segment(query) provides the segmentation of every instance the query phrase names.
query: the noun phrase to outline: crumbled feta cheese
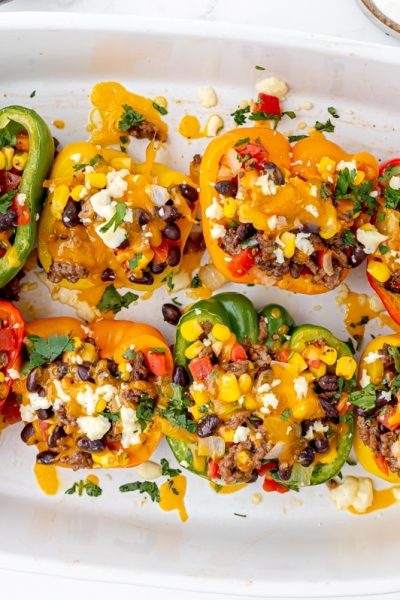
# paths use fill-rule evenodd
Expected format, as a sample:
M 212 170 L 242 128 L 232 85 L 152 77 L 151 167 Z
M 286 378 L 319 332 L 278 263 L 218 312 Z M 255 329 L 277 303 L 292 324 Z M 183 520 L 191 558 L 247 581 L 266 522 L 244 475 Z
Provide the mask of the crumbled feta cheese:
M 262 393 L 269 392 L 271 388 L 270 384 L 266 383 L 262 385 L 257 389 L 257 393 Z
M 162 468 L 159 464 L 152 461 L 146 461 L 138 466 L 136 469 L 136 473 L 142 478 L 146 480 L 152 480 L 156 479 L 161 476 L 162 472 Z
M 86 384 L 84 392 L 79 391 L 76 398 L 78 403 L 85 408 L 87 414 L 91 415 L 95 413 L 96 406 L 99 399 L 103 398 L 107 402 L 111 401 L 115 396 L 118 392 L 117 388 L 111 384 L 107 384 L 94 389 L 94 388 Z
M 201 104 L 203 106 L 206 108 L 210 108 L 217 105 L 217 97 L 215 92 L 213 88 L 209 86 L 204 86 L 199 88 L 197 94 Z
M 280 383 L 281 385 L 281 380 L 277 379 L 276 379 L 272 381 L 271 386 L 273 388 L 279 385 Z
M 210 116 L 206 124 L 205 129 L 205 133 L 207 137 L 215 137 L 220 130 L 224 127 L 224 122 L 220 116 L 215 114 Z
M 400 188 L 400 177 L 398 176 L 392 176 L 388 183 L 389 187 L 390 187 L 395 190 L 399 190 Z
M 316 433 L 323 433 L 328 431 L 329 427 L 324 425 L 323 424 L 322 422 L 318 420 L 313 423 L 313 431 Z
M 294 162 L 291 163 L 291 166 L 301 165 L 303 164 L 303 160 L 299 159 L 301 160 L 298 160 Z
M 276 77 L 269 77 L 261 80 L 256 84 L 255 88 L 258 93 L 263 93 L 274 96 L 279 98 L 279 100 L 284 100 L 286 94 L 288 90 L 288 86 L 284 81 L 279 79 Z
M 223 217 L 223 210 L 216 197 L 212 197 L 212 204 L 206 208 L 205 213 L 205 214 L 207 218 L 219 220 Z
M 7 368 L 7 373 L 10 378 L 14 380 L 16 380 L 20 379 L 21 375 L 21 374 L 18 370 L 13 368 L 9 368 L 8 370 Z
M 364 359 L 365 363 L 370 364 L 374 363 L 375 362 L 381 358 L 381 356 L 379 352 L 370 352 Z
M 292 426 L 288 426 L 286 431 L 286 435 L 287 435 L 293 430 Z
M 236 430 L 234 434 L 233 441 L 235 443 L 245 442 L 247 439 L 249 435 L 250 431 L 248 427 L 240 426 L 236 429 Z
M 270 408 L 276 409 L 279 403 L 278 399 L 275 395 L 274 393 L 270 392 L 261 395 L 261 400 L 263 404 L 263 406 L 260 411 L 266 414 L 270 413 Z
M 71 161 L 72 160 L 76 163 L 78 163 L 81 159 L 81 154 L 79 153 L 76 154 L 70 156 Z
M 25 205 L 26 198 L 26 194 L 22 193 L 16 195 L 16 200 L 18 204 L 18 205 L 23 206 Z
M 211 346 L 211 342 L 210 340 L 206 338 L 206 339 L 203 340 L 203 343 L 205 347 L 207 347 Z
M 314 438 L 314 434 L 313 427 L 312 424 L 308 429 L 305 435 L 304 436 L 308 441 L 312 440 Z
M 369 195 L 370 197 L 375 198 L 377 197 L 379 193 L 378 192 L 377 190 L 374 190 L 370 192 Z
M 279 264 L 283 264 L 285 261 L 285 260 L 282 248 L 277 248 L 272 252 L 274 253 L 276 258 L 276 262 Z
M 21 405 L 20 408 L 20 412 L 21 418 L 23 421 L 31 423 L 32 422 L 38 418 L 36 414 L 35 409 L 29 404 L 27 405 Z
M 198 382 L 194 381 L 191 386 L 191 389 L 194 391 L 198 391 L 200 392 L 205 390 L 205 384 L 201 382 Z
M 263 438 L 263 434 L 261 432 L 257 432 L 255 436 L 256 439 L 261 439 Z
M 93 441 L 99 439 L 101 439 L 110 428 L 111 424 L 110 420 L 106 418 L 101 415 L 95 417 L 91 416 L 85 416 L 77 418 L 77 423 L 79 428 L 89 439 Z
M 54 379 L 52 383 L 56 389 L 58 400 L 59 398 L 62 403 L 69 402 L 72 398 L 63 390 L 62 385 L 60 381 L 56 379 Z
M 76 358 L 76 362 L 78 365 L 82 365 L 84 361 L 83 360 L 81 356 L 77 355 Z
M 167 188 L 159 185 L 152 184 L 148 186 L 147 185 L 146 190 L 150 197 L 153 203 L 157 206 L 161 206 L 165 205 L 170 198 Z
M 375 229 L 370 231 L 358 228 L 356 234 L 357 239 L 364 247 L 364 252 L 367 254 L 373 254 L 377 249 L 380 244 L 384 241 L 388 239 L 388 236 L 385 236 Z
M 133 371 L 133 367 L 131 363 L 127 363 L 125 369 L 126 367 L 126 371 L 128 372 L 132 372 Z
M 299 377 L 293 380 L 294 389 L 296 393 L 296 395 L 299 400 L 306 396 L 308 391 L 308 383 L 304 376 L 299 376 Z
M 367 373 L 366 369 L 363 369 L 361 378 L 359 383 L 362 388 L 364 388 L 371 383 L 371 381 L 370 377 Z
M 347 298 L 349 293 L 349 289 L 347 285 L 343 283 L 339 286 L 338 290 L 338 294 L 336 296 L 336 301 L 339 306 L 340 306 L 344 304 Z
M 127 208 L 126 211 L 123 221 L 129 223 L 133 223 L 133 211 L 131 208 Z
M 392 396 L 391 391 L 381 391 L 380 394 L 380 396 L 386 400 L 388 402 L 390 402 Z
M 224 226 L 216 223 L 215 222 L 210 230 L 211 237 L 214 239 L 224 238 L 226 234 L 226 230 Z
M 317 218 L 319 215 L 319 213 L 316 207 L 315 206 L 310 204 L 305 207 L 305 210 L 311 214 L 315 217 Z
M 349 476 L 345 476 L 342 484 L 334 488 L 329 491 L 329 496 L 339 510 L 345 510 L 352 506 L 359 512 L 365 512 L 369 506 L 371 506 L 373 499 L 373 487 L 371 479 L 361 477 L 359 478 Z
M 342 171 L 346 168 L 351 172 L 353 170 L 357 171 L 357 166 L 355 161 L 349 161 L 347 162 L 343 160 L 336 164 L 336 170 L 337 172 Z
M 251 503 L 254 504 L 258 505 L 259 504 L 262 502 L 262 495 L 259 493 L 253 493 L 250 498 Z
M 189 467 L 189 463 L 185 460 L 182 460 L 180 463 L 180 465 L 184 467 L 184 468 L 188 468 Z
M 273 180 L 270 178 L 270 174 L 266 172 L 266 174 L 261 176 L 255 181 L 255 185 L 261 187 L 261 190 L 264 195 L 275 195 L 277 190 L 277 187 Z
M 296 248 L 300 250 L 305 254 L 310 255 L 314 252 L 314 248 L 310 241 L 307 239 L 309 238 L 311 234 L 309 233 L 303 233 L 301 232 L 296 235 L 295 246 Z
M 50 407 L 51 405 L 49 401 L 46 397 L 42 397 L 36 392 L 31 392 L 33 393 L 28 393 L 28 398 L 32 409 L 36 411 L 42 409 L 46 409 Z
M 121 443 L 124 449 L 141 443 L 141 428 L 136 416 L 136 412 L 134 409 L 123 406 L 121 406 L 120 413 L 121 417 L 122 429 L 122 436 Z
M 113 218 L 116 212 L 116 203 L 113 199 L 118 198 L 122 198 L 129 184 L 124 179 L 130 172 L 126 168 L 119 171 L 112 171 L 107 174 L 107 187 L 98 192 L 90 197 L 90 201 L 93 208 L 98 215 L 106 220 L 105 222 L 95 228 L 96 232 L 105 244 L 109 247 L 113 249 L 117 248 L 125 239 L 126 235 L 126 231 L 119 226 L 117 228 L 111 227 L 105 232 L 101 231 L 105 224 Z
M 195 310 L 195 314 L 198 315 L 202 314 L 201 313 L 201 310 L 196 308 Z

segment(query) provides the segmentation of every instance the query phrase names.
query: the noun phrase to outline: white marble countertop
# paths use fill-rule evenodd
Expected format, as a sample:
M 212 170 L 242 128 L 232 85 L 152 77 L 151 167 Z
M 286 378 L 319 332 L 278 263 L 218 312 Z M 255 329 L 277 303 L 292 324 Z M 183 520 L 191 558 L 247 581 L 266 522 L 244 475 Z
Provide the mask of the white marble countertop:
M 169 18 L 186 19 L 185 27 L 194 27 L 194 21 L 199 20 L 262 26 L 296 30 L 388 45 L 400 45 L 400 41 L 380 31 L 361 13 L 354 0 L 253 0 L 245 5 L 242 0 L 61 0 L 12 0 L 0 5 L 0 15 L 5 12 L 38 11 L 81 13 L 84 20 L 91 13 L 105 13 L 121 15 L 154 16 Z M 19 599 L 29 595 L 30 600 L 46 597 L 54 597 L 58 600 L 66 600 L 72 597 L 82 598 L 87 597 L 104 600 L 114 596 L 140 595 L 142 600 L 152 600 L 162 595 L 163 600 L 200 600 L 200 594 L 162 590 L 117 584 L 86 582 L 60 579 L 51 576 L 37 575 L 0 570 L 0 584 L 3 596 L 10 600 Z M 377 600 L 400 600 L 400 594 L 373 597 Z M 207 594 L 207 600 L 218 600 L 221 596 Z

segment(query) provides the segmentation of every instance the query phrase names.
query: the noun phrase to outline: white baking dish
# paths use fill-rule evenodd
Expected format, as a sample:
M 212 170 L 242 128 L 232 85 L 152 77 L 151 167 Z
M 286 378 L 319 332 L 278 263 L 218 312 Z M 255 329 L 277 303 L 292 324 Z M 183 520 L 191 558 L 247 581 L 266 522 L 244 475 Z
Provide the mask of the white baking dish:
M 165 513 L 139 495 L 118 493 L 119 484 L 137 479 L 134 471 L 110 471 L 111 481 L 101 472 L 102 498 L 65 496 L 61 491 L 55 498 L 42 495 L 31 474 L 36 451 L 21 444 L 18 425 L 5 431 L 0 441 L 0 567 L 71 577 L 253 596 L 305 596 L 362 595 L 400 590 L 397 556 L 400 544 L 397 525 L 399 507 L 361 517 L 337 511 L 327 496 L 325 486 L 283 496 L 270 494 L 257 506 L 250 503 L 250 495 L 261 488 L 256 484 L 230 496 L 217 496 L 201 478 L 188 477 L 187 507 L 190 521 L 181 525 L 176 513 Z M 83 15 L 3 13 L 0 20 L 3 59 L 0 64 L 1 104 L 24 103 L 38 110 L 49 124 L 55 119 L 66 121 L 66 129 L 53 131 L 63 144 L 84 137 L 89 108 L 88 95 L 94 82 L 116 80 L 132 90 L 153 97 L 162 94 L 168 97 L 171 140 L 161 159 L 186 170 L 190 156 L 204 147 L 204 139 L 190 144 L 176 133 L 176 124 L 184 112 L 197 114 L 204 120 L 208 112 L 200 107 L 196 95 L 198 85 L 213 85 L 219 96 L 217 111 L 232 125 L 229 115 L 241 99 L 255 96 L 254 83 L 263 76 L 277 75 L 289 83 L 291 90 L 284 108 L 291 110 L 305 98 L 315 104 L 312 113 L 302 112 L 299 119 L 311 123 L 328 118 L 327 106 L 334 106 L 341 116 L 333 139 L 350 150 L 371 149 L 382 159 L 399 154 L 400 92 L 396 76 L 400 63 L 400 49 L 273 30 L 197 22 L 193 35 L 193 22 Z M 299 321 L 326 325 L 346 340 L 342 313 L 335 304 L 335 292 L 316 298 L 301 297 L 275 290 L 243 287 L 259 308 L 269 300 L 284 303 Z M 121 316 L 143 321 L 152 314 L 152 321 L 172 342 L 172 328 L 162 322 L 160 306 L 167 296 L 162 289 L 149 301 L 140 303 Z M 43 289 L 20 302 L 27 318 L 74 313 L 69 309 L 52 302 Z M 350 284 L 353 289 L 364 290 L 362 269 L 352 275 Z M 64 470 L 60 475 L 63 490 L 80 477 Z M 172 456 L 163 441 L 155 457 Z M 281 130 L 295 128 L 289 120 Z M 255 65 L 264 66 L 265 72 L 255 70 Z M 248 516 L 238 519 L 234 512 Z M 362 472 L 353 466 L 352 473 Z

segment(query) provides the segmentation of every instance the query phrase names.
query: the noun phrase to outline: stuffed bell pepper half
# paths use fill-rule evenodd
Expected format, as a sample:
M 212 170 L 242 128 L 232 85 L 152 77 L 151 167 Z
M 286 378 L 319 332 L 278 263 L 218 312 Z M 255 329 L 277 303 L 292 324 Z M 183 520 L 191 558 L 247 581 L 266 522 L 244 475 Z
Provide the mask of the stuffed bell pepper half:
M 238 129 L 219 136 L 209 144 L 202 159 L 200 180 L 202 219 L 210 224 L 203 232 L 208 250 L 216 267 L 226 279 L 240 283 L 260 283 L 267 286 L 276 285 L 283 289 L 306 294 L 319 294 L 335 288 L 344 280 L 350 269 L 358 266 L 366 258 L 366 246 L 374 228 L 370 223 L 376 203 L 371 194 L 375 195 L 379 166 L 377 161 L 371 154 L 364 152 L 350 155 L 337 145 L 320 136 L 303 139 L 291 147 L 286 137 L 274 130 L 259 127 Z
M 376 200 L 379 208 L 375 218 L 375 227 L 376 231 L 367 265 L 367 275 L 369 283 L 379 296 L 394 321 L 400 325 L 400 212 L 399 208 L 400 202 L 400 159 L 392 159 L 383 164 L 380 169 L 379 186 L 379 194 Z
M 254 482 L 260 475 L 266 475 L 263 488 L 267 491 L 284 492 L 291 488 L 322 483 L 336 475 L 346 460 L 352 446 L 353 414 L 348 409 L 348 391 L 354 382 L 356 364 L 347 345 L 341 342 L 326 329 L 309 325 L 294 328 L 294 322 L 286 310 L 277 305 L 267 305 L 259 315 L 250 301 L 244 295 L 225 293 L 195 304 L 180 320 L 176 331 L 174 383 L 181 385 L 187 420 L 174 435 L 166 437 L 180 464 L 195 473 L 223 485 Z M 188 422 L 192 428 L 191 439 L 187 437 Z
M 49 192 L 39 227 L 39 257 L 50 281 L 73 290 L 104 289 L 110 285 L 146 291 L 156 289 L 179 268 L 184 245 L 195 219 L 198 197 L 197 187 L 188 177 L 161 164 L 155 163 L 155 151 L 153 142 L 148 146 L 146 163 L 137 164 L 124 152 L 108 149 L 84 142 L 71 144 L 60 152 L 55 162 L 48 182 Z
M 400 467 L 400 408 L 399 399 L 400 377 L 400 334 L 377 337 L 372 340 L 365 349 L 360 362 L 358 381 L 358 389 L 350 395 L 349 399 L 355 407 L 357 422 L 354 445 L 356 454 L 363 467 L 374 475 L 394 483 L 399 483 Z
M 0 412 L 3 411 L 13 383 L 19 376 L 21 349 L 24 337 L 24 322 L 20 311 L 10 302 L 0 300 Z
M 0 287 L 6 285 L 24 265 L 34 245 L 38 220 L 45 194 L 43 183 L 49 173 L 54 156 L 54 145 L 51 133 L 47 125 L 34 110 L 18 106 L 8 106 L 0 110 Z
M 22 395 L 21 416 L 26 424 L 21 434 L 22 440 L 29 445 L 36 444 L 38 451 L 36 461 L 41 464 L 53 464 L 74 469 L 102 467 L 106 468 L 135 466 L 149 459 L 162 436 L 162 421 L 154 412 L 172 375 L 172 356 L 161 334 L 151 326 L 127 321 L 100 321 L 87 328 L 80 320 L 65 317 L 45 319 L 29 323 L 26 328 L 26 350 L 29 360 L 23 365 L 21 379 L 15 382 L 15 389 Z

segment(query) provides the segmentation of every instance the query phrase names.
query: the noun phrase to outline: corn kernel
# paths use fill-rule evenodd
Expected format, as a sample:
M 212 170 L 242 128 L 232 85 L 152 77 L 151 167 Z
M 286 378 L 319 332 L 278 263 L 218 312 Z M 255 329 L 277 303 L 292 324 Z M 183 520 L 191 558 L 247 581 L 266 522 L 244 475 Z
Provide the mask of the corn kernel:
M 196 340 L 203 332 L 200 321 L 197 319 L 190 319 L 192 320 L 186 321 L 182 324 L 180 328 L 183 338 L 187 341 L 192 342 Z
M 0 153 L 0 170 L 3 170 L 5 167 L 6 161 L 5 156 L 1 150 Z
M 228 196 L 225 200 L 223 208 L 223 213 L 226 218 L 228 218 L 232 219 L 236 214 L 237 208 L 237 204 L 236 200 Z
M 286 335 L 288 333 L 289 329 L 290 328 L 286 325 L 282 325 L 278 328 L 277 333 L 280 335 Z
M 18 153 L 14 155 L 13 161 L 12 163 L 14 168 L 21 171 L 25 168 L 28 159 L 28 155 L 27 151 L 22 153 Z
M 384 263 L 379 261 L 371 260 L 368 264 L 367 269 L 368 273 L 370 273 L 375 279 L 381 283 L 386 282 L 391 276 L 391 272 L 389 267 Z
M 60 184 L 56 186 L 56 187 L 53 193 L 52 200 L 52 207 L 56 212 L 62 213 L 68 201 L 70 193 L 69 187 L 64 184 Z
M 245 451 L 240 451 L 236 456 L 236 461 L 237 467 L 241 470 L 245 472 L 250 470 L 253 466 L 254 462 L 249 452 Z
M 337 353 L 336 349 L 333 348 L 328 346 L 324 346 L 322 352 L 320 356 L 321 361 L 328 365 L 334 365 L 337 359 Z
M 101 189 L 105 188 L 107 184 L 107 178 L 105 174 L 101 173 L 92 172 L 90 173 L 86 173 L 85 176 L 85 186 L 90 189 L 90 188 L 94 188 Z
M 338 376 L 343 376 L 347 380 L 352 378 L 357 368 L 357 364 L 353 357 L 347 356 L 343 356 L 337 361 L 335 374 Z
M 336 162 L 328 157 L 322 157 L 317 166 L 318 171 L 322 177 L 323 181 L 330 181 L 333 179 L 333 175 L 336 167 Z
M 226 373 L 221 376 L 220 384 L 219 397 L 221 401 L 226 402 L 234 402 L 238 401 L 242 394 L 237 381 L 236 376 L 232 373 Z
M 307 380 L 306 381 L 310 383 L 315 380 L 315 376 L 314 375 L 311 371 L 308 371 L 303 373 L 303 377 Z
M 359 185 L 364 181 L 365 177 L 365 172 L 363 171 L 357 170 L 355 180 L 354 178 L 353 184 L 355 185 Z
M 129 157 L 116 157 L 118 158 L 113 158 L 110 162 L 110 166 L 115 169 L 118 170 L 126 169 L 132 172 L 133 168 L 133 160 Z
M 101 465 L 104 468 L 112 468 L 117 464 L 118 460 L 117 454 L 110 450 L 103 450 L 105 451 L 93 453 L 91 456 L 94 462 Z M 126 455 L 125 451 L 123 454 Z
M 93 363 L 97 361 L 98 357 L 98 355 L 94 345 L 90 343 L 85 342 L 83 350 L 80 353 L 81 359 L 85 362 Z
M 285 245 L 282 249 L 284 257 L 287 258 L 292 258 L 294 255 L 295 251 L 295 247 L 296 235 L 290 232 L 285 232 L 281 234 L 280 238 L 281 242 L 285 244 Z
M 219 324 L 217 324 L 212 327 L 211 333 L 215 339 L 224 342 L 224 341 L 228 341 L 231 335 L 229 328 L 225 325 Z
M 190 411 L 195 421 L 198 422 L 202 416 L 204 416 L 203 414 L 199 412 L 199 410 L 198 406 L 194 405 L 190 407 Z
M 96 412 L 99 413 L 104 411 L 107 406 L 107 404 L 106 400 L 102 399 L 99 399 L 96 405 Z
M 15 151 L 11 146 L 6 146 L 8 147 L 3 147 L 2 151 L 5 157 L 5 165 L 4 169 L 6 170 L 10 170 L 12 168 L 13 164 L 13 159 Z
M 201 352 L 204 347 L 204 344 L 199 340 L 189 346 L 185 351 L 185 357 L 189 359 L 192 359 L 196 357 Z
M 0 383 L 4 383 L 5 379 L 5 377 L 4 373 L 0 372 Z
M 334 460 L 338 457 L 338 453 L 337 448 L 333 447 L 325 454 L 321 455 L 318 456 L 318 462 L 322 463 L 323 464 L 332 464 Z
M 75 201 L 79 201 L 81 199 L 81 195 L 82 191 L 86 189 L 85 186 L 81 185 L 77 185 L 72 189 L 70 193 L 70 197 Z
M 279 319 L 281 316 L 281 310 L 278 308 L 276 307 L 272 309 L 271 313 L 271 317 L 275 319 Z
M 296 352 L 295 352 L 289 357 L 288 362 L 291 364 L 293 364 L 299 367 L 299 372 L 305 371 L 308 367 L 307 363 L 306 362 L 303 358 L 300 353 Z
M 218 432 L 225 442 L 233 442 L 235 431 L 236 430 L 221 428 Z
M 191 395 L 197 406 L 202 406 L 208 403 L 210 399 L 208 395 L 205 391 L 193 390 L 191 390 Z
M 246 393 L 243 405 L 247 410 L 252 411 L 256 410 L 259 406 L 259 402 L 257 400 L 255 395 L 250 393 Z
M 311 344 L 304 349 L 303 356 L 308 360 L 319 360 L 321 359 L 322 349 L 320 346 L 315 346 Z
M 128 371 L 127 364 L 129 363 L 125 362 L 122 362 L 118 364 L 118 371 L 122 380 L 126 382 L 129 381 L 130 377 L 130 371 Z
M 321 361 L 319 367 L 317 368 L 313 367 L 309 367 L 310 372 L 314 375 L 314 376 L 318 381 L 322 376 L 326 375 L 327 367 L 326 363 Z
M 244 373 L 239 377 L 238 381 L 238 385 L 243 395 L 251 391 L 252 387 L 252 379 L 248 373 Z

